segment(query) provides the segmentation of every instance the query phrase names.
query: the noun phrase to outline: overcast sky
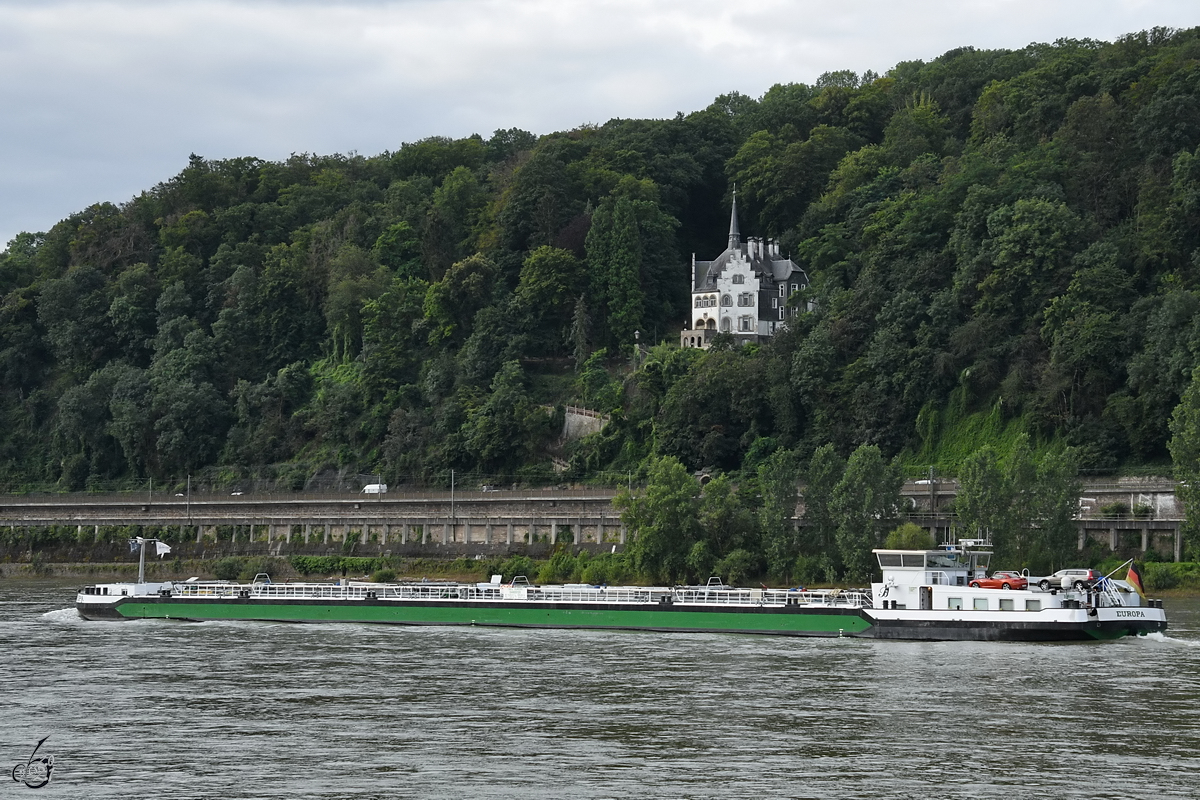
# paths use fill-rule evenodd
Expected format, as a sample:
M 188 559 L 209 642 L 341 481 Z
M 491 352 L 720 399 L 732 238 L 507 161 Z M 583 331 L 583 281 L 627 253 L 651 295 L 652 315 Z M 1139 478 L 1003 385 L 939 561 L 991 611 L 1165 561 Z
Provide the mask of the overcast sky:
M 734 90 L 757 97 L 775 83 L 812 82 L 825 70 L 886 71 L 900 61 L 933 58 L 954 47 L 1011 48 L 1068 37 L 1106 39 L 1156 26 L 1191 27 L 1200 24 L 1197 0 L 455 0 L 237 2 L 229 0 L 71 2 L 0 0 L 0 244 L 22 230 L 43 231 L 73 212 L 100 201 L 122 202 L 181 171 L 192 151 L 210 159 L 248 155 L 275 160 L 295 152 L 375 154 L 432 135 L 458 137 L 516 126 L 540 134 L 620 117 L 666 117 L 703 108 L 717 95 Z

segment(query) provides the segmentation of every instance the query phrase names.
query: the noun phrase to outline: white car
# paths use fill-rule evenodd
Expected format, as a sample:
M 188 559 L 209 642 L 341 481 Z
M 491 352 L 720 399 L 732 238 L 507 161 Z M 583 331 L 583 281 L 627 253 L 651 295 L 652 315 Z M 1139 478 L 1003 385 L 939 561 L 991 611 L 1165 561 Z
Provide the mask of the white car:
M 1093 569 L 1071 568 L 1057 571 L 1050 576 L 1028 578 L 1030 586 L 1036 586 L 1043 591 L 1048 591 L 1054 588 L 1073 588 L 1078 590 L 1089 587 L 1102 577 L 1099 572 Z

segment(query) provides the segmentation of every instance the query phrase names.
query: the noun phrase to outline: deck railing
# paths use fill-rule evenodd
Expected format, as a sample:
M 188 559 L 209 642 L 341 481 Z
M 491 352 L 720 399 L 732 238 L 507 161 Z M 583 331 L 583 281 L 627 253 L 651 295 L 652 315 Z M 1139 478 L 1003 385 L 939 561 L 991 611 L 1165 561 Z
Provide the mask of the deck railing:
M 515 588 L 523 591 L 513 594 L 510 586 L 436 583 L 381 584 L 350 581 L 338 584 L 318 583 L 252 583 L 206 582 L 174 583 L 168 588 L 173 596 L 188 598 L 244 598 L 289 600 L 306 599 L 340 601 L 376 599 L 414 600 L 423 602 L 463 601 L 556 602 L 618 604 L 663 604 L 725 606 L 783 606 L 790 605 L 856 607 L 870 606 L 870 594 L 859 590 L 811 590 L 674 588 L 529 586 Z

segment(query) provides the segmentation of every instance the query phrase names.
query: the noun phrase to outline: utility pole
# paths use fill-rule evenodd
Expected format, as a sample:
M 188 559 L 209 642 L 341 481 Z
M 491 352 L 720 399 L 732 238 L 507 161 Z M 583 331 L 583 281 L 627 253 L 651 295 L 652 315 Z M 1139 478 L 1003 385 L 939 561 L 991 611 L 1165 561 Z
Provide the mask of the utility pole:
M 189 525 L 191 521 L 190 508 L 190 472 L 187 476 L 186 503 L 186 514 Z
M 452 468 L 451 473 L 451 480 L 450 515 L 452 522 L 455 518 L 455 472 Z

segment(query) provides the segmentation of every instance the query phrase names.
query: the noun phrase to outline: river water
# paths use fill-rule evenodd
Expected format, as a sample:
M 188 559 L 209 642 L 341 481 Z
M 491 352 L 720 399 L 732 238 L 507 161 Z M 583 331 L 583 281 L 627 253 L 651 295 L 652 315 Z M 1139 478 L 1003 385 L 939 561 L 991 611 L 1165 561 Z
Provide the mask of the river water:
M 1096 644 L 911 643 L 750 636 L 252 623 L 84 622 L 73 612 L 73 583 L 0 581 L 0 780 L 0 798 L 818 798 L 1199 797 L 1200 788 L 1200 599 L 1167 600 L 1169 635 Z M 54 755 L 53 782 L 32 790 L 7 774 L 47 735 L 39 755 Z

